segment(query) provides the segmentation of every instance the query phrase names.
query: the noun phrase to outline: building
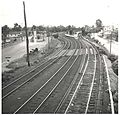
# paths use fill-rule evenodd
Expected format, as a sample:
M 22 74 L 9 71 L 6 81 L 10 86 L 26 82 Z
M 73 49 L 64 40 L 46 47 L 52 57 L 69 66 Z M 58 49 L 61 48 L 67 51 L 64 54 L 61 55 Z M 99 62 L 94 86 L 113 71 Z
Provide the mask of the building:
M 104 33 L 104 37 L 107 38 L 111 36 L 112 38 L 112 40 L 116 40 L 118 36 L 118 28 L 114 27 L 116 26 L 110 25 L 112 26 L 104 26 L 103 33 Z
M 45 37 L 47 37 L 47 35 L 46 31 L 43 31 L 33 30 L 32 34 L 33 33 L 32 37 L 33 35 L 32 40 L 32 42 L 35 42 L 44 41 Z
M 112 32 L 114 27 L 112 26 L 104 26 L 103 30 L 104 34 L 104 35 L 108 35 L 112 33 L 110 32 Z
M 9 38 L 17 38 L 21 36 L 22 34 L 22 32 L 20 30 L 19 32 L 15 31 L 13 31 L 9 32 L 10 33 L 6 36 Z

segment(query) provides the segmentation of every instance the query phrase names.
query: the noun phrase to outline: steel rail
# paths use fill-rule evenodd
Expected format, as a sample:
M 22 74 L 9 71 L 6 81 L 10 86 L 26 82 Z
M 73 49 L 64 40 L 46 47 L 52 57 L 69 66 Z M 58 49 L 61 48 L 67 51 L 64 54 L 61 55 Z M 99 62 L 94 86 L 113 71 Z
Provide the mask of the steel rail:
M 97 61 L 96 63 L 97 58 L 96 60 L 96 53 L 95 55 L 95 63 L 94 67 L 95 69 L 94 70 L 93 77 L 90 89 L 89 95 L 86 108 L 85 113 L 86 115 L 87 113 L 87 112 L 89 104 L 90 99 L 92 92 L 94 82 L 95 78 L 96 68 Z M 94 49 L 93 46 L 92 48 Z
M 107 65 L 105 60 L 104 56 L 102 56 L 103 58 L 104 64 L 105 62 L 105 67 L 107 75 L 108 86 L 110 97 L 111 106 L 112 114 L 114 114 L 115 113 L 114 108 L 114 104 L 112 94 L 110 85 L 110 81 L 108 71 Z M 100 56 L 99 52 L 98 51 L 94 45 L 93 45 L 99 55 Z M 84 39 L 90 43 L 91 44 L 93 43 L 91 42 L 84 38 Z
M 96 67 L 97 63 L 96 62 L 96 54 L 95 54 L 95 58 L 94 71 L 92 79 L 92 83 L 91 83 L 89 95 L 86 108 L 85 111 L 85 115 L 87 112 L 88 108 L 91 95 L 93 87 L 93 84 L 95 79 Z M 78 89 L 78 88 L 80 85 L 83 78 L 83 74 L 84 75 L 87 67 L 86 65 L 86 68 L 85 68 L 80 81 L 79 82 L 77 87 L 75 91 L 69 104 L 65 112 L 66 114 L 68 110 L 75 95 Z M 94 51 L 95 52 L 95 50 L 92 45 L 92 48 Z M 88 64 L 89 63 L 85 64 L 88 65 Z M 87 62 L 88 62 L 88 61 L 87 60 Z
M 97 105 L 96 114 L 102 113 L 101 112 L 101 110 L 100 105 L 101 107 L 100 103 L 101 99 L 102 87 L 102 78 L 101 74 L 103 73 L 101 73 L 102 67 L 102 62 L 99 52 L 98 55 L 99 53 L 98 57 L 99 55 L 100 67 L 100 77 L 99 86 L 98 99 L 97 103 L 96 107 Z
M 67 114 L 67 112 L 76 94 L 81 83 L 86 70 L 88 65 L 89 58 L 89 54 L 88 52 L 88 57 L 85 67 L 83 71 L 82 77 L 81 77 L 79 82 L 78 83 L 77 87 L 76 88 L 70 101 L 65 111 L 65 114 Z M 86 51 L 87 51 L 87 50 L 86 49 Z
M 55 86 L 50 92 L 47 96 L 42 102 L 36 109 L 33 113 L 33 114 L 37 113 L 37 111 L 45 102 L 49 97 L 49 95 L 50 97 L 53 92 L 57 87 L 60 83 L 65 77 L 68 72 L 72 67 L 78 58 L 79 57 L 77 57 L 69 68 L 63 76 Z
M 95 78 L 95 72 L 97 71 L 94 71 L 94 77 L 92 81 L 91 89 L 89 97 L 87 104 L 86 111 L 85 109 L 85 114 L 87 114 L 88 109 L 91 96 L 94 82 Z M 100 69 L 101 69 L 101 61 L 99 52 L 95 46 L 88 40 L 83 37 L 84 40 L 91 44 L 92 48 L 96 51 L 99 57 L 100 63 Z M 97 63 L 96 61 L 95 67 L 97 70 L 96 65 L 97 67 Z M 100 76 L 100 83 L 101 81 L 101 74 Z M 96 55 L 95 58 L 97 58 Z M 97 62 L 97 59 L 96 60 Z M 100 70 L 100 71 L 101 71 L 101 70 Z
M 110 81 L 109 75 L 108 71 L 107 64 L 103 55 L 102 56 L 105 66 L 105 68 L 107 75 L 108 87 L 109 91 L 108 89 L 110 97 L 110 102 L 111 104 L 110 103 L 111 107 L 112 114 L 115 114 L 114 107 L 114 103 L 111 90 Z M 101 61 L 99 52 L 95 46 L 93 44 L 93 46 L 97 52 L 99 56 L 100 61 Z M 91 44 L 93 43 L 87 40 L 85 41 L 87 41 Z M 100 77 L 100 83 L 101 81 L 101 75 Z M 86 113 L 87 113 L 87 112 L 86 111 Z
M 57 113 L 60 109 L 62 105 L 63 104 L 70 93 L 71 90 L 74 84 L 78 77 L 78 75 L 82 70 L 85 63 L 85 59 L 87 52 L 85 52 L 85 56 L 83 58 L 83 62 L 81 67 L 79 67 L 74 79 L 73 80 L 66 92 L 62 99 L 55 110 L 54 113 Z M 79 53 L 83 52 L 82 51 L 82 50 L 78 52 Z M 80 45 L 80 42 L 79 43 Z M 82 43 L 81 42 L 81 44 L 82 44 Z
M 99 64 L 100 62 L 99 67 L 99 73 L 100 71 L 99 80 L 99 90 L 97 98 L 99 98 L 97 100 L 96 107 L 97 105 L 96 109 L 96 113 L 101 113 L 100 107 L 101 105 L 100 104 L 101 98 L 102 84 L 102 78 L 101 73 L 102 75 L 101 71 L 102 67 L 102 62 L 100 54 L 98 50 L 95 46 L 95 45 L 91 43 L 93 42 L 86 40 L 88 39 L 84 39 L 87 41 L 93 46 L 97 53 L 99 58 Z M 97 65 L 97 64 L 96 63 L 96 65 Z
M 37 113 L 38 110 L 45 102 L 51 95 L 53 92 L 61 82 L 65 77 L 70 70 L 73 66 L 77 60 L 79 56 L 79 52 L 78 52 L 76 57 L 72 64 L 71 65 L 63 76 L 60 80 L 50 92 L 48 95 L 36 109 L 33 113 L 33 114 Z M 73 87 L 71 87 L 75 81 L 76 79 L 75 77 L 75 80 L 74 78 L 72 83 L 66 92 L 62 99 L 62 101 L 64 97 L 67 96 L 70 91 L 70 89 Z M 80 42 L 79 45 L 80 47 Z
M 102 56 L 105 64 L 105 68 L 107 75 L 108 87 L 110 96 L 110 100 L 111 106 L 112 114 L 115 114 L 114 107 L 114 103 L 112 93 L 111 88 L 110 84 L 111 86 L 110 81 L 110 79 L 108 69 L 107 64 L 105 60 L 105 58 L 106 57 Z
M 40 93 L 40 89 L 41 90 L 50 82 L 61 69 L 65 66 L 74 54 L 72 55 L 71 55 L 65 63 L 50 77 L 51 78 L 47 80 L 44 84 L 45 85 L 41 85 L 43 86 L 41 87 L 28 99 L 27 98 L 27 102 L 26 100 L 14 113 L 15 114 L 19 112 L 19 110 L 20 110 L 34 97 L 39 91 Z M 77 47 L 77 46 L 76 45 L 76 47 Z
M 41 66 L 49 60 L 46 60 L 46 61 L 39 65 L 33 69 L 29 71 L 23 75 L 22 75 L 17 79 L 16 79 L 2 88 L 2 90 L 3 90 L 10 86 L 14 83 L 21 79 L 28 74 L 32 72 Z M 64 43 L 66 44 L 57 51 L 55 52 L 56 53 L 52 56 L 57 55 L 63 50 L 61 49 L 64 49 L 67 44 L 68 43 Z M 50 55 L 45 58 L 45 59 L 49 58 L 51 55 Z M 66 42 L 66 41 L 65 40 L 65 42 Z
M 61 57 L 59 57 L 57 58 L 51 62 L 51 63 L 46 66 L 41 70 L 39 71 L 31 77 L 25 81 L 21 84 L 19 85 L 8 93 L 1 98 L 4 99 L 18 89 L 32 79 L 44 70 L 57 60 Z M 67 53 L 68 52 L 66 49 L 66 53 L 65 51 L 63 55 Z M 69 43 L 69 45 L 70 45 L 70 44 Z M 69 49 L 69 46 L 68 47 Z M 30 71 L 30 73 L 31 73 L 31 72 Z M 23 78 L 23 77 L 22 76 L 22 78 Z
M 100 73 L 99 78 L 99 88 L 98 97 L 96 98 L 98 98 L 96 106 L 97 106 L 96 109 L 96 113 L 100 113 L 101 111 L 101 110 L 100 106 L 103 106 L 99 104 L 101 103 L 101 101 L 100 103 L 101 99 L 102 85 L 102 78 L 101 73 L 102 75 L 101 71 L 102 67 L 102 62 L 99 52 L 95 46 L 93 44 L 93 46 L 95 49 L 99 57 L 99 64 L 100 62 L 99 69 Z
M 102 83 L 102 79 L 101 72 L 101 67 L 102 65 L 101 64 L 102 62 L 99 52 L 95 46 L 93 45 L 94 48 L 97 53 L 98 57 L 98 61 L 97 63 L 96 61 L 96 72 L 97 70 L 97 66 L 100 66 L 99 67 L 99 79 L 98 77 L 99 83 L 99 87 L 98 85 L 99 88 L 97 97 L 96 108 L 95 113 L 101 113 L 101 108 L 99 107 L 103 106 L 101 104 L 101 97 L 102 85 L 101 87 Z M 88 109 L 87 107 L 86 113 L 87 115 L 88 111 L 89 107 Z M 98 65 L 97 65 L 98 62 L 100 64 Z M 91 89 L 94 90 L 94 89 L 95 88 Z M 89 102 L 90 104 L 90 99 Z M 95 57 L 97 58 L 97 56 Z M 93 93 L 92 91 L 91 93 Z M 90 44 L 91 44 L 91 43 L 90 42 Z M 96 79 L 97 79 L 97 78 L 96 77 Z M 95 83 L 95 82 L 94 81 L 94 83 Z M 93 85 L 93 87 L 94 87 L 94 86 Z M 91 98 L 91 97 L 90 96 L 90 98 Z M 97 59 L 96 59 L 96 60 L 97 60 Z

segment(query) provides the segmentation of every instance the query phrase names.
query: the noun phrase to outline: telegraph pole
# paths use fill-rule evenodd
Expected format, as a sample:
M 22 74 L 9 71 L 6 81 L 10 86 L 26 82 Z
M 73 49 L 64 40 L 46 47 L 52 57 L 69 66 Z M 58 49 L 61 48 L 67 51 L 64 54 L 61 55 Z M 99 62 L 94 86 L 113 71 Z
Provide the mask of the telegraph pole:
M 27 26 L 26 17 L 25 6 L 25 2 L 23 1 L 24 14 L 25 27 L 26 38 L 26 42 L 27 52 L 27 57 L 26 61 L 28 62 L 28 66 L 30 66 L 29 55 L 29 43 L 27 31 Z
M 50 46 L 49 45 L 49 41 L 50 43 L 49 38 L 50 40 L 49 36 L 50 38 L 50 33 L 48 33 L 48 51 L 49 51 Z M 48 52 L 48 53 L 49 53 L 50 52 Z
M 111 31 L 110 38 L 110 53 L 111 55 L 112 43 L 112 33 Z

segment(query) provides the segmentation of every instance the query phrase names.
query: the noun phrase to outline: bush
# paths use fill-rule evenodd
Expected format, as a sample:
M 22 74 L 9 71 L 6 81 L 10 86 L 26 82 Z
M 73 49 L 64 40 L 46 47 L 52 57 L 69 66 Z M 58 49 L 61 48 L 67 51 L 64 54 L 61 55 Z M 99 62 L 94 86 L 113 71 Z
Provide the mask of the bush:
M 34 52 L 38 52 L 38 48 L 35 48 Z
M 104 50 L 100 48 L 98 49 L 100 54 L 108 55 L 106 54 L 108 53 Z
M 94 39 L 94 42 L 98 44 L 100 42 L 98 40 Z
M 117 57 L 119 56 L 113 55 L 115 54 L 110 54 L 108 57 L 108 58 L 112 63 L 119 58 Z
M 118 59 L 112 63 L 112 68 L 115 74 L 118 75 Z
M 86 39 L 90 39 L 90 36 L 88 35 L 86 35 Z
M 104 54 L 104 55 L 108 56 L 109 52 L 108 54 L 108 51 L 104 48 L 97 47 L 98 50 L 100 54 Z
M 58 38 L 60 36 L 57 34 L 53 34 L 53 35 L 54 38 Z

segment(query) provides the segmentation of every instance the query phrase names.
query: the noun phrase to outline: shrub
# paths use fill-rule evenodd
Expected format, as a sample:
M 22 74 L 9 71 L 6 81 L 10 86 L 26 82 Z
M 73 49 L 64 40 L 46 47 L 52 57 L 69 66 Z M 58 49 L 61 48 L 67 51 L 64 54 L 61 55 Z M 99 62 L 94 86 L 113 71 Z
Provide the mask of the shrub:
M 118 59 L 112 63 L 112 68 L 115 74 L 118 75 Z
M 106 56 L 106 52 L 102 49 L 99 49 L 99 53 L 101 54 L 105 54 Z
M 35 48 L 34 52 L 38 52 L 38 48 Z
M 60 36 L 57 34 L 53 34 L 53 35 L 54 38 L 58 38 Z
M 90 36 L 88 35 L 86 35 L 86 39 L 90 39 Z
M 95 39 L 94 40 L 95 43 L 99 43 L 99 41 Z
M 101 48 L 97 47 L 97 49 L 98 49 L 100 54 L 108 55 L 107 51 Z
M 110 54 L 108 57 L 108 58 L 112 63 L 119 58 L 117 57 L 119 56 L 113 55 L 115 54 Z

